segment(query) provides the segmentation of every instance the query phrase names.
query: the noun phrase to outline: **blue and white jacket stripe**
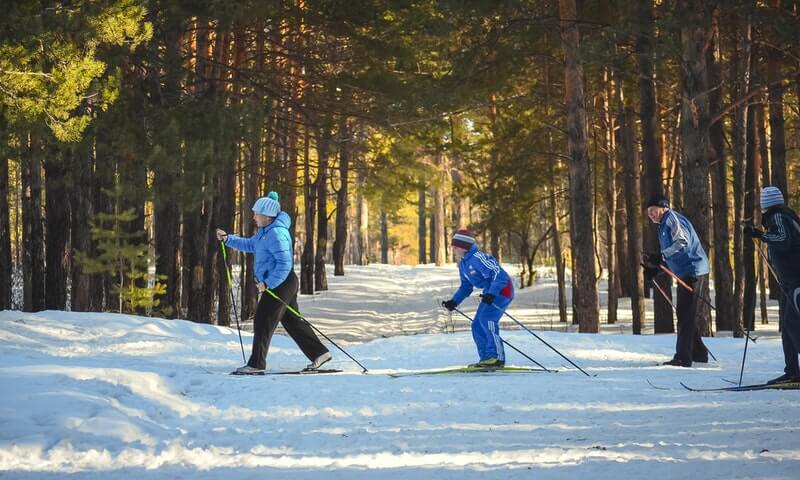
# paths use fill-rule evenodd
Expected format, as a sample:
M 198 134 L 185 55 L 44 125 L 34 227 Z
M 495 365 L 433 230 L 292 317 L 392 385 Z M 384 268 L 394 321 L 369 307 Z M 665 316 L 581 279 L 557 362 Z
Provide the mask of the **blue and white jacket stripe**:
M 671 271 L 680 277 L 688 277 L 708 274 L 710 269 L 708 259 L 695 230 L 689 221 L 682 215 L 670 209 L 664 215 L 659 225 L 658 236 L 662 255 Z
M 293 257 L 291 233 L 290 234 L 291 219 L 287 213 L 281 211 L 270 225 L 258 229 L 252 237 L 246 238 L 228 234 L 226 245 L 232 248 L 249 253 L 254 253 L 254 276 L 257 282 L 263 282 L 271 289 L 275 288 L 284 282 L 293 268 Z
M 459 304 L 472 293 L 474 287 L 482 289 L 484 293 L 488 293 L 497 296 L 500 292 L 510 281 L 510 277 L 501 267 L 495 258 L 478 250 L 477 245 L 473 244 L 458 264 L 461 282 L 460 286 L 453 296 L 453 301 L 457 304 Z

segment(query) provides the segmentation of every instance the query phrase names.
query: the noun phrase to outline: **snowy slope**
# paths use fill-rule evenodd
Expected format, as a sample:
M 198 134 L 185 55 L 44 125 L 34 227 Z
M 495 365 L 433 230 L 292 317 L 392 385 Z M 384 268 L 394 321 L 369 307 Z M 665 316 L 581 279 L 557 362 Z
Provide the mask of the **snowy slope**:
M 302 298 L 300 306 L 371 370 L 366 376 L 335 349 L 333 365 L 346 370 L 342 375 L 238 377 L 225 374 L 242 363 L 236 330 L 191 323 L 109 314 L 0 312 L 0 478 L 182 478 L 435 479 L 502 478 L 624 479 L 629 478 L 751 478 L 796 479 L 800 460 L 800 392 L 692 393 L 679 387 L 679 380 L 698 386 L 724 385 L 723 379 L 738 379 L 743 341 L 730 338 L 706 339 L 720 362 L 690 369 L 654 366 L 672 355 L 675 336 L 587 335 L 546 331 L 539 335 L 598 377 L 590 378 L 562 366 L 563 361 L 523 330 L 507 331 L 504 338 L 560 373 L 440 376 L 391 378 L 384 373 L 464 364 L 476 358 L 468 332 L 379 337 L 403 330 L 395 325 L 408 324 L 433 332 L 442 321 L 431 298 L 449 292 L 452 270 L 418 266 L 414 283 L 403 267 L 366 267 L 352 276 L 365 282 L 335 289 L 313 299 Z M 782 361 L 779 339 L 768 332 L 749 348 L 745 382 L 759 381 L 781 373 Z M 289 338 L 276 337 L 268 360 L 270 370 L 302 368 L 307 362 Z M 509 350 L 508 362 L 525 366 L 526 360 Z M 670 390 L 650 388 L 647 379 Z M 244 333 L 247 353 L 251 335 Z

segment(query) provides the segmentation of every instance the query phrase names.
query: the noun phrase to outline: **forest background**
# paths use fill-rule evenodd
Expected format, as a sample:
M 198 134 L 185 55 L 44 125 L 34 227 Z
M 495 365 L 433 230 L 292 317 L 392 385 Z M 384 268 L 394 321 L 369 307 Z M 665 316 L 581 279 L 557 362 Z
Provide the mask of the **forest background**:
M 693 223 L 712 260 L 714 317 L 707 311 L 706 329 L 742 335 L 747 324 L 754 329 L 759 295 L 778 294 L 756 245 L 741 234 L 744 222 L 759 223 L 758 194 L 763 185 L 778 185 L 792 206 L 798 207 L 797 175 L 800 164 L 800 1 L 602 0 L 298 0 L 258 1 L 118 0 L 34 1 L 6 0 L 0 24 L 0 309 L 132 312 L 229 326 L 233 299 L 244 319 L 253 316 L 256 296 L 251 259 L 230 252 L 242 289 L 232 298 L 214 228 L 248 235 L 254 227 L 250 209 L 256 199 L 274 189 L 292 219 L 303 295 L 327 289 L 327 274 L 344 275 L 348 264 L 450 262 L 449 238 L 459 226 L 477 230 L 482 247 L 504 263 L 521 265 L 518 283 L 523 289 L 535 281 L 537 264 L 556 266 L 560 319 L 578 324 L 580 332 L 597 332 L 600 320 L 598 286 L 602 277 L 608 284 L 607 322 L 616 322 L 619 297 L 631 297 L 633 333 L 641 333 L 645 296 L 654 297 L 655 333 L 673 332 L 672 308 L 637 265 L 642 253 L 658 251 L 655 227 L 644 216 L 643 203 L 651 194 L 664 193 Z M 566 283 L 571 281 L 572 305 L 567 305 Z M 655 279 L 668 292 L 669 278 Z

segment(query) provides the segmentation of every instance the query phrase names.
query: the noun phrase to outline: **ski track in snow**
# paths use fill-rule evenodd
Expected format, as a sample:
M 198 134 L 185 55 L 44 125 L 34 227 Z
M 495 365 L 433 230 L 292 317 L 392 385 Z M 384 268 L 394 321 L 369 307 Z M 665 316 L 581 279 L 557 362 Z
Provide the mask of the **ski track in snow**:
M 694 386 L 725 385 L 721 378 L 738 379 L 744 340 L 719 337 L 705 340 L 720 361 L 690 369 L 655 366 L 673 354 L 674 335 L 629 335 L 630 323 L 621 310 L 620 325 L 603 327 L 604 335 L 581 335 L 541 329 L 565 330 L 552 306 L 552 280 L 519 292 L 510 312 L 538 330 L 539 335 L 597 377 L 587 378 L 527 333 L 503 322 L 504 338 L 558 373 L 425 376 L 390 378 L 385 373 L 463 365 L 476 360 L 467 322 L 456 323 L 456 333 L 442 333 L 449 320 L 437 305 L 458 286 L 454 266 L 391 267 L 381 265 L 348 269 L 346 277 L 332 277 L 330 291 L 300 299 L 300 310 L 371 370 L 366 376 L 333 347 L 331 367 L 346 370 L 340 375 L 240 377 L 226 375 L 242 362 L 236 329 L 116 314 L 0 311 L 0 479 L 258 478 L 409 479 L 531 479 L 723 478 L 796 479 L 800 463 L 800 391 L 697 393 L 682 389 L 679 380 Z M 781 373 L 783 360 L 774 324 L 756 332 L 762 338 L 749 346 L 745 382 L 758 382 Z M 301 369 L 307 361 L 289 338 L 275 336 L 268 361 L 270 370 Z M 528 365 L 525 359 L 507 348 L 508 364 Z M 464 310 L 471 315 L 478 301 L 469 299 Z M 243 332 L 247 353 L 252 336 Z

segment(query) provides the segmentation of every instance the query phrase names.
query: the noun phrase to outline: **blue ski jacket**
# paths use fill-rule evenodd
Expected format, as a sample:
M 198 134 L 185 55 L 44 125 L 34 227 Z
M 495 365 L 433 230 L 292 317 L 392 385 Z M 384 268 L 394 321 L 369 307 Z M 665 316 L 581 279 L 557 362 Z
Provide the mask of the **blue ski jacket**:
M 474 287 L 482 289 L 484 293 L 489 293 L 496 296 L 500 294 L 511 300 L 514 294 L 513 285 L 510 277 L 495 258 L 478 250 L 477 245 L 473 244 L 458 264 L 461 282 L 460 286 L 451 299 L 458 305 L 472 293 Z
M 291 219 L 286 212 L 281 211 L 269 226 L 259 228 L 252 237 L 246 238 L 229 234 L 225 243 L 229 247 L 248 253 L 254 253 L 254 275 L 257 282 L 264 282 L 269 289 L 274 289 L 284 282 L 293 268 L 293 246 L 290 231 Z
M 659 225 L 658 234 L 661 252 L 669 268 L 678 276 L 683 278 L 709 274 L 709 262 L 695 230 L 689 221 L 682 215 L 671 209 L 664 214 Z

